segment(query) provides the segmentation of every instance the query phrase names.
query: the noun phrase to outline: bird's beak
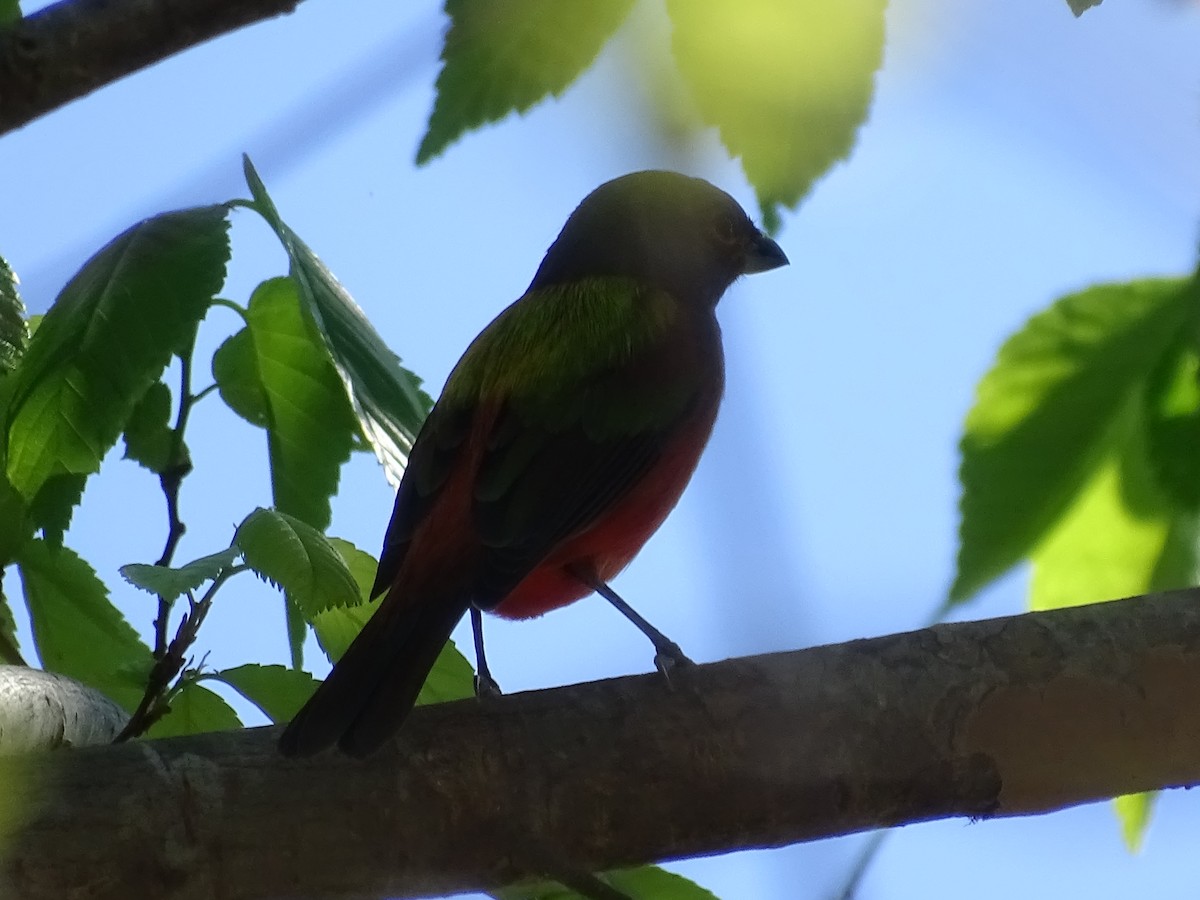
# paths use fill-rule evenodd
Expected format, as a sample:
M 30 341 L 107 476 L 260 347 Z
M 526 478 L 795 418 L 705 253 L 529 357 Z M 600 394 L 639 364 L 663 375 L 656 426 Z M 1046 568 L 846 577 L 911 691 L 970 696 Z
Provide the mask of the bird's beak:
M 760 232 L 749 243 L 746 249 L 744 266 L 742 270 L 744 274 L 751 274 L 763 272 L 790 264 L 788 258 L 776 242 Z

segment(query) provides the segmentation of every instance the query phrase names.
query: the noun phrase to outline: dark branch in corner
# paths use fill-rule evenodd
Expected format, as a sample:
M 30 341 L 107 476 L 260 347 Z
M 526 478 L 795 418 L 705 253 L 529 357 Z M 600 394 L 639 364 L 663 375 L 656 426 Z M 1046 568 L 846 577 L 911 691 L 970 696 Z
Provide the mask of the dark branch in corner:
M 12 131 L 51 111 L 120 78 L 212 38 L 261 20 L 292 12 L 302 0 L 62 0 L 0 30 L 0 134 Z

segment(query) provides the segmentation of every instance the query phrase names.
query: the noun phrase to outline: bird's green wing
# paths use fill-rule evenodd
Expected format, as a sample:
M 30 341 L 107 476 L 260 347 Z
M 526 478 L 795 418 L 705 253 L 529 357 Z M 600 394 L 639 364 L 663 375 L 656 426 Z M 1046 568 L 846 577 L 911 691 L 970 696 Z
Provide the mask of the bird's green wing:
M 479 366 L 478 396 L 483 403 L 499 403 L 475 480 L 474 519 L 487 554 L 477 581 L 476 604 L 485 608 L 498 602 L 561 541 L 588 526 L 649 472 L 670 440 L 702 403 L 715 401 L 721 389 L 721 360 L 715 320 L 680 322 L 685 313 L 668 295 L 643 290 L 627 280 L 597 279 L 565 288 L 549 288 L 524 297 L 491 326 L 463 360 Z M 446 400 L 466 396 L 456 382 L 448 386 Z

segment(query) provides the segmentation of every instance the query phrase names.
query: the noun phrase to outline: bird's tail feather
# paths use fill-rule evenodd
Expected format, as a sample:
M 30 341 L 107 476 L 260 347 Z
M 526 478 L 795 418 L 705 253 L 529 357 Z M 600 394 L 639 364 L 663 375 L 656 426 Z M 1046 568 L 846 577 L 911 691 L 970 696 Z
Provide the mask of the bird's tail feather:
M 319 688 L 286 728 L 278 743 L 284 756 L 310 756 L 336 743 L 346 754 L 365 757 L 390 737 L 410 711 L 439 654 L 469 604 L 465 599 L 438 598 L 432 602 L 413 602 L 408 598 L 388 598 L 359 634 Z

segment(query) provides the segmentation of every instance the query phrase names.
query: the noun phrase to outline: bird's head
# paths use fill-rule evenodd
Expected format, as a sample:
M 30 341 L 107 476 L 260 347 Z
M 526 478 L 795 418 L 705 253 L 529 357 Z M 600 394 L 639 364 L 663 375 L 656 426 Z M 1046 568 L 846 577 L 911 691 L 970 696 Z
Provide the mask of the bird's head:
M 657 286 L 687 303 L 711 308 L 738 276 L 769 270 L 789 263 L 777 243 L 762 233 L 732 197 L 705 181 L 673 172 L 651 170 L 629 174 L 600 185 L 579 204 L 546 254 L 530 289 L 592 277 L 628 277 Z

